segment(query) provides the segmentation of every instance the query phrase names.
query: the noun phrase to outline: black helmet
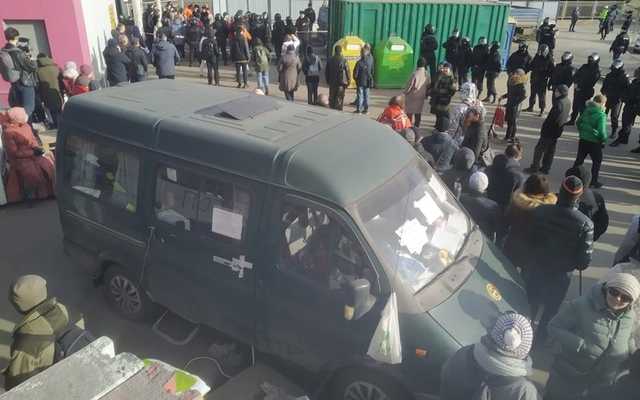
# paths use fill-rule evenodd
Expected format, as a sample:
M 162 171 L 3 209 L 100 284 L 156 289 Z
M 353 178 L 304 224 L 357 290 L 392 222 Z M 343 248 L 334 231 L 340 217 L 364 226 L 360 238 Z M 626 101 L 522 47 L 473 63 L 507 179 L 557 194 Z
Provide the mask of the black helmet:
M 470 43 L 470 38 L 468 37 L 463 37 L 461 41 L 462 44 L 469 45 Z
M 460 35 L 460 32 L 458 28 L 454 28 L 452 32 L 452 36 L 457 37 L 461 36 Z
M 549 24 L 550 19 L 549 17 L 545 17 L 543 20 L 543 24 Z
M 434 34 L 435 30 L 432 24 L 427 24 L 425 27 L 425 32 L 428 34 Z
M 500 43 L 496 40 L 495 39 L 492 43 L 492 47 L 500 48 Z
M 478 44 L 482 45 L 486 45 L 487 43 L 487 39 L 483 36 L 479 38 Z
M 619 70 L 623 68 L 624 64 L 622 60 L 621 59 L 617 59 L 615 60 L 614 60 L 611 66 L 611 70 Z
M 280 13 L 276 13 L 274 16 L 274 18 L 276 21 L 280 21 L 281 19 L 281 15 Z
M 595 53 L 591 53 L 588 57 L 588 63 L 591 64 L 596 64 L 599 62 L 600 58 L 599 54 L 594 52 Z
M 222 17 L 220 13 L 216 13 L 214 17 L 215 20 L 218 21 L 222 19 Z
M 573 56 L 572 52 L 568 51 L 567 51 L 565 52 L 564 52 L 561 58 L 561 61 L 564 63 L 568 62 L 569 64 L 573 60 Z
M 549 46 L 546 44 L 542 44 L 538 46 L 538 51 L 537 49 L 538 54 L 543 55 L 541 56 L 547 57 L 549 53 Z
M 523 42 L 519 44 L 518 50 L 521 51 L 527 51 L 528 49 L 528 45 L 524 42 Z

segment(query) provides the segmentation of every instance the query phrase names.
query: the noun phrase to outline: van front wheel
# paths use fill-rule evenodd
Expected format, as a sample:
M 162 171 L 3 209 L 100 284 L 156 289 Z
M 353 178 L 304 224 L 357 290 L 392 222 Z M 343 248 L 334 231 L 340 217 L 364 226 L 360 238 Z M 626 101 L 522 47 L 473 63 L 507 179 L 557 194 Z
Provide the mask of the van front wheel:
M 400 386 L 384 375 L 367 369 L 348 369 L 337 373 L 330 386 L 329 391 L 331 400 L 404 400 L 412 398 Z
M 155 314 L 156 307 L 130 272 L 118 265 L 112 265 L 106 271 L 104 277 L 104 290 L 108 303 L 119 313 L 126 318 L 132 320 L 141 321 L 149 319 Z

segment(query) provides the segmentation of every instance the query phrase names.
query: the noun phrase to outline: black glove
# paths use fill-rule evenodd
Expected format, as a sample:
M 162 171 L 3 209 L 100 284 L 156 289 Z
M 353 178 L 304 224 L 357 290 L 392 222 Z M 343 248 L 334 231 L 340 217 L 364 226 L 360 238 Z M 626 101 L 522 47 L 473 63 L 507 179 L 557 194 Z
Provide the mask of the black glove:
M 45 153 L 44 149 L 40 147 L 35 147 L 33 150 L 34 157 L 35 156 L 43 156 Z

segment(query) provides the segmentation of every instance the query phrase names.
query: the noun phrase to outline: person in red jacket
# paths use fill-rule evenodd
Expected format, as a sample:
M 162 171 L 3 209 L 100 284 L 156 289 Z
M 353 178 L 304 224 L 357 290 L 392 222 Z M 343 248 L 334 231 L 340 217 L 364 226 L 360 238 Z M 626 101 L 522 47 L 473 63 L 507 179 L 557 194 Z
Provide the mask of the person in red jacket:
M 412 123 L 408 116 L 404 110 L 404 96 L 400 95 L 392 97 L 389 101 L 388 105 L 384 110 L 382 114 L 378 117 L 377 121 L 390 126 L 395 132 L 401 133 L 405 130 L 413 127 Z

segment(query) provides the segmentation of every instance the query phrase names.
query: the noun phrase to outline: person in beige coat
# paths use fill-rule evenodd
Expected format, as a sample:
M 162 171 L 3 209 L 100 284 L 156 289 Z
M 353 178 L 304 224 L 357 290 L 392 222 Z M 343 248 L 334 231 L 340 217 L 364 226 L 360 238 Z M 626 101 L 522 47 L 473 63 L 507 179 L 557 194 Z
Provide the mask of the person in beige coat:
M 404 91 L 405 99 L 405 111 L 417 129 L 420 126 L 422 110 L 426 99 L 428 89 L 431 83 L 430 75 L 426 70 L 426 60 L 421 57 L 418 61 L 416 69 L 409 80 Z
M 286 52 L 282 57 L 278 65 L 279 79 L 279 89 L 284 92 L 285 96 L 288 101 L 294 101 L 294 93 L 298 88 L 299 75 L 302 69 L 301 63 L 295 52 L 295 48 L 293 45 L 289 45 Z

